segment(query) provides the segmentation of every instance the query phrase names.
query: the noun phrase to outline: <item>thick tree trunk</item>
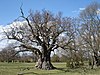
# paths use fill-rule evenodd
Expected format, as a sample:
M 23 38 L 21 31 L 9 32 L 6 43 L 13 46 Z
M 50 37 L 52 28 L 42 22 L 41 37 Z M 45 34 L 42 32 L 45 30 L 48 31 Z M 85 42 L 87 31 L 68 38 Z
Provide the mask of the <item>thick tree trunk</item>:
M 100 62 L 99 57 L 97 52 L 94 52 L 94 57 L 93 55 L 91 61 L 90 59 L 89 65 L 91 65 L 92 70 L 94 67 L 95 66 L 99 66 L 100 65 L 99 60 Z
M 47 52 L 49 53 L 46 53 L 41 56 L 40 55 L 38 61 L 35 66 L 40 69 L 49 70 L 54 69 L 56 68 L 52 65 L 50 57 L 51 52 Z

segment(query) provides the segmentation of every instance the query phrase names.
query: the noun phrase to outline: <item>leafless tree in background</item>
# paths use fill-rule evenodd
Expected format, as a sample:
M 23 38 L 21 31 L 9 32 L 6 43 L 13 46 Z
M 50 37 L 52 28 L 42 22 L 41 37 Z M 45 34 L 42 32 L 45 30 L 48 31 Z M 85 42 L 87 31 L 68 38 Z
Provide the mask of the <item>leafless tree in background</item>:
M 84 9 L 86 10 L 84 10 L 80 13 L 80 17 L 81 23 L 80 21 L 81 26 L 80 31 L 79 30 L 81 38 L 84 40 L 84 46 L 88 48 L 86 49 L 89 50 L 92 52 L 93 56 L 93 65 L 95 60 L 96 62 L 96 64 L 99 65 L 100 59 L 98 62 L 98 51 L 100 51 L 100 4 L 99 4 L 95 2 L 91 4 Z M 92 67 L 93 69 L 93 66 Z
M 3 62 L 12 62 L 18 60 L 19 54 L 18 54 L 10 59 L 9 59 L 12 55 L 16 53 L 15 49 L 13 44 L 9 44 L 8 46 L 2 49 L 2 51 L 0 51 L 0 61 Z

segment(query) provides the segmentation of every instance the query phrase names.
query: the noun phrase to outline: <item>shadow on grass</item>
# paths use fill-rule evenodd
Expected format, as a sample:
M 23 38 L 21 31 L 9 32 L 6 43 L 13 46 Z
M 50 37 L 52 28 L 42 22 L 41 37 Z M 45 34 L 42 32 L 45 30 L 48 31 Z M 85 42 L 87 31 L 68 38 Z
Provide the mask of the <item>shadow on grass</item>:
M 85 68 L 56 68 L 56 70 L 59 70 L 65 72 L 86 72 L 90 70 L 91 69 Z
M 62 72 L 52 73 L 42 73 L 40 74 L 32 72 L 27 72 L 25 73 L 21 72 L 16 75 L 26 75 L 30 74 L 35 75 L 50 75 L 54 74 L 52 75 L 56 74 L 57 75 L 59 73 L 63 73 L 63 70 Z
M 59 70 L 65 72 L 70 72 L 70 70 L 66 68 L 56 68 L 56 70 Z
M 30 74 L 39 75 L 39 74 L 32 72 L 27 72 L 25 73 L 21 72 L 16 75 L 21 75 Z

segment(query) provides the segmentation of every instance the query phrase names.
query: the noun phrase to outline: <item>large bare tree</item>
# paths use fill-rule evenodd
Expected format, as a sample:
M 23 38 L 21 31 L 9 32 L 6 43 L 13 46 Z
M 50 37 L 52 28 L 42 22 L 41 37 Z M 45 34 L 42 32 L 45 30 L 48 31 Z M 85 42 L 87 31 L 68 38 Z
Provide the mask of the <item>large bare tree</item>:
M 100 51 L 100 4 L 99 4 L 95 2 L 91 4 L 84 9 L 86 10 L 83 10 L 80 14 L 80 21 L 81 19 L 80 24 L 81 24 L 80 31 L 79 30 L 80 35 L 84 41 L 84 47 L 88 47 L 86 48 L 91 51 L 93 53 L 93 57 L 95 60 L 93 61 L 96 61 L 96 64 L 99 65 L 99 62 L 100 60 L 98 60 L 98 51 Z
M 20 25 L 17 24 L 12 26 L 11 27 L 8 31 L 6 30 L 4 30 L 5 33 L 8 39 L 12 39 L 18 41 L 20 44 L 20 51 L 19 51 L 16 53 L 23 51 L 21 52 L 26 51 L 30 51 L 36 53 L 38 57 L 38 60 L 36 64 L 36 67 L 41 69 L 45 69 L 47 70 L 55 68 L 52 64 L 51 61 L 50 57 L 51 53 L 51 51 L 55 51 L 54 50 L 59 48 L 59 47 L 63 48 L 68 45 L 71 41 L 71 38 L 70 38 L 72 35 L 67 32 L 68 30 L 69 32 L 69 28 L 72 24 L 72 19 L 67 17 L 65 18 L 63 18 L 61 13 L 59 13 L 55 15 L 50 12 L 51 11 L 44 10 L 41 12 L 37 11 L 33 13 L 34 12 L 30 12 L 30 15 L 27 17 L 26 18 L 21 8 L 21 15 L 22 13 L 21 18 L 25 19 L 24 20 L 23 23 Z M 63 36 L 67 38 L 67 36 L 71 36 L 66 40 L 68 41 L 64 40 L 61 40 L 62 35 L 63 35 L 67 35 L 66 36 Z M 64 44 L 61 44 L 62 43 Z

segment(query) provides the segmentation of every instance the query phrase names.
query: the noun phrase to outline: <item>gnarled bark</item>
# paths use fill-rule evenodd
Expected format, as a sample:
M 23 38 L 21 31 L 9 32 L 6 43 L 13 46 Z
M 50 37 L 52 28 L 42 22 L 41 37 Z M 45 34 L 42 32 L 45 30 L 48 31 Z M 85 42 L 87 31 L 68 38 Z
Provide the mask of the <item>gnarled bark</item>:
M 44 54 L 41 56 L 40 54 L 38 61 L 37 60 L 35 67 L 36 65 L 36 68 L 47 70 L 55 69 L 55 68 L 52 64 L 51 62 L 50 55 L 51 52 L 49 52 Z

